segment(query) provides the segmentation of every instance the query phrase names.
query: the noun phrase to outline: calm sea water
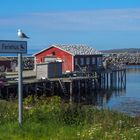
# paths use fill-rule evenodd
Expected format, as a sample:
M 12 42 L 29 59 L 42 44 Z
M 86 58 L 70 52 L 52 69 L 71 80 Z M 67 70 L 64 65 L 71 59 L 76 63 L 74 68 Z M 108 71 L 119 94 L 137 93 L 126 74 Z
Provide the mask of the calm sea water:
M 111 109 L 126 113 L 133 116 L 140 115 L 140 66 L 128 66 L 127 69 L 127 78 L 126 89 L 125 89 L 121 91 L 112 91 L 111 96 L 103 105 L 105 107 L 111 108 Z
M 128 66 L 127 69 L 127 73 L 126 84 L 123 88 L 105 89 L 94 91 L 89 95 L 89 92 L 88 95 L 81 95 L 84 97 L 81 97 L 80 102 L 81 103 L 88 104 L 101 108 L 108 108 L 112 110 L 115 110 L 119 112 L 122 112 L 129 115 L 134 116 L 140 115 L 140 66 Z

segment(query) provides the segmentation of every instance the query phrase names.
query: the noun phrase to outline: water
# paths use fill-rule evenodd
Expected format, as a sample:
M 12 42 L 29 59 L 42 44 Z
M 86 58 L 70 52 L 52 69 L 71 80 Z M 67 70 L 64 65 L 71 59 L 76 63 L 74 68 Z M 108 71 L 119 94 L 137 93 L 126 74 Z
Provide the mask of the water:
M 103 104 L 103 107 L 107 107 L 117 111 L 122 112 L 128 114 L 132 116 L 135 116 L 140 115 L 140 66 L 128 66 L 127 69 L 127 78 L 126 89 L 125 89 L 121 91 L 112 91 L 111 97 Z
M 108 108 L 112 110 L 115 110 L 119 112 L 122 112 L 129 115 L 134 116 L 140 115 L 140 66 L 128 66 L 127 69 L 127 75 L 126 82 L 126 86 L 124 86 L 124 88 L 105 89 L 96 91 L 93 91 L 90 95 L 88 92 L 88 95 L 81 95 L 84 97 L 81 97 L 80 102 L 86 104 L 88 104 L 99 107 L 100 108 Z
M 36 53 L 40 51 L 40 49 L 28 49 L 27 52 L 27 54 L 23 54 L 23 56 L 31 56 Z M 6 56 L 4 57 L 9 56 L 17 56 L 17 54 L 15 53 L 9 53 L 11 54 L 5 53 L 0 53 L 0 56 Z

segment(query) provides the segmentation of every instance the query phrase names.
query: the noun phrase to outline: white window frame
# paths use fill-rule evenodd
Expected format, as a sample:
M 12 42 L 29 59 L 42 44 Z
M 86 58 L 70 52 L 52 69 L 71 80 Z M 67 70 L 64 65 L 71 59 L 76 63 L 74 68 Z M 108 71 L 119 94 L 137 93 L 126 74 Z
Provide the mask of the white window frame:
M 75 65 L 78 65 L 78 58 L 75 58 Z
M 86 64 L 89 65 L 90 63 L 90 57 L 87 57 L 86 60 Z
M 97 65 L 99 66 L 100 65 L 101 67 L 102 61 L 101 57 L 97 57 Z
M 84 65 L 84 58 L 82 56 L 80 59 L 80 65 Z

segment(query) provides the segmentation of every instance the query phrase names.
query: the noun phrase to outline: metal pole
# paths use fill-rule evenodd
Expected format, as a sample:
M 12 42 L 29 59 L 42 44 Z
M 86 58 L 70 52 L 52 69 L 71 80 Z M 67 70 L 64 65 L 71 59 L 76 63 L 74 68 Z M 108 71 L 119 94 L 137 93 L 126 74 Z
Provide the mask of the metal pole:
M 18 56 L 18 119 L 19 125 L 22 125 L 22 120 L 23 108 L 23 104 L 22 97 L 23 99 L 22 95 L 23 93 L 22 80 L 22 53 L 19 53 Z

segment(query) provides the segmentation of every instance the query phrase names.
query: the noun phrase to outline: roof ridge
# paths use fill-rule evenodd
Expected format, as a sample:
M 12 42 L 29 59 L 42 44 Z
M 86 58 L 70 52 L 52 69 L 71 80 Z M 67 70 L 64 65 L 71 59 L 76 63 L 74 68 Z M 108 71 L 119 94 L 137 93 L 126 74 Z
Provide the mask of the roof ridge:
M 60 48 L 64 50 L 73 54 L 74 55 L 79 55 L 77 54 L 81 55 L 85 55 L 96 54 L 100 54 L 102 53 L 98 51 L 94 48 L 87 46 L 89 45 L 81 44 L 64 44 L 60 45 L 62 44 L 59 44 L 55 45 L 55 46 Z
M 38 53 L 34 54 L 34 56 L 37 54 L 41 53 L 41 52 L 46 50 L 52 47 L 55 47 L 67 52 L 74 56 L 75 55 L 90 55 L 97 54 L 101 54 L 101 52 L 92 47 L 89 46 L 85 44 L 52 44 L 54 45 L 49 45 L 48 48 L 46 48 L 42 50 Z

